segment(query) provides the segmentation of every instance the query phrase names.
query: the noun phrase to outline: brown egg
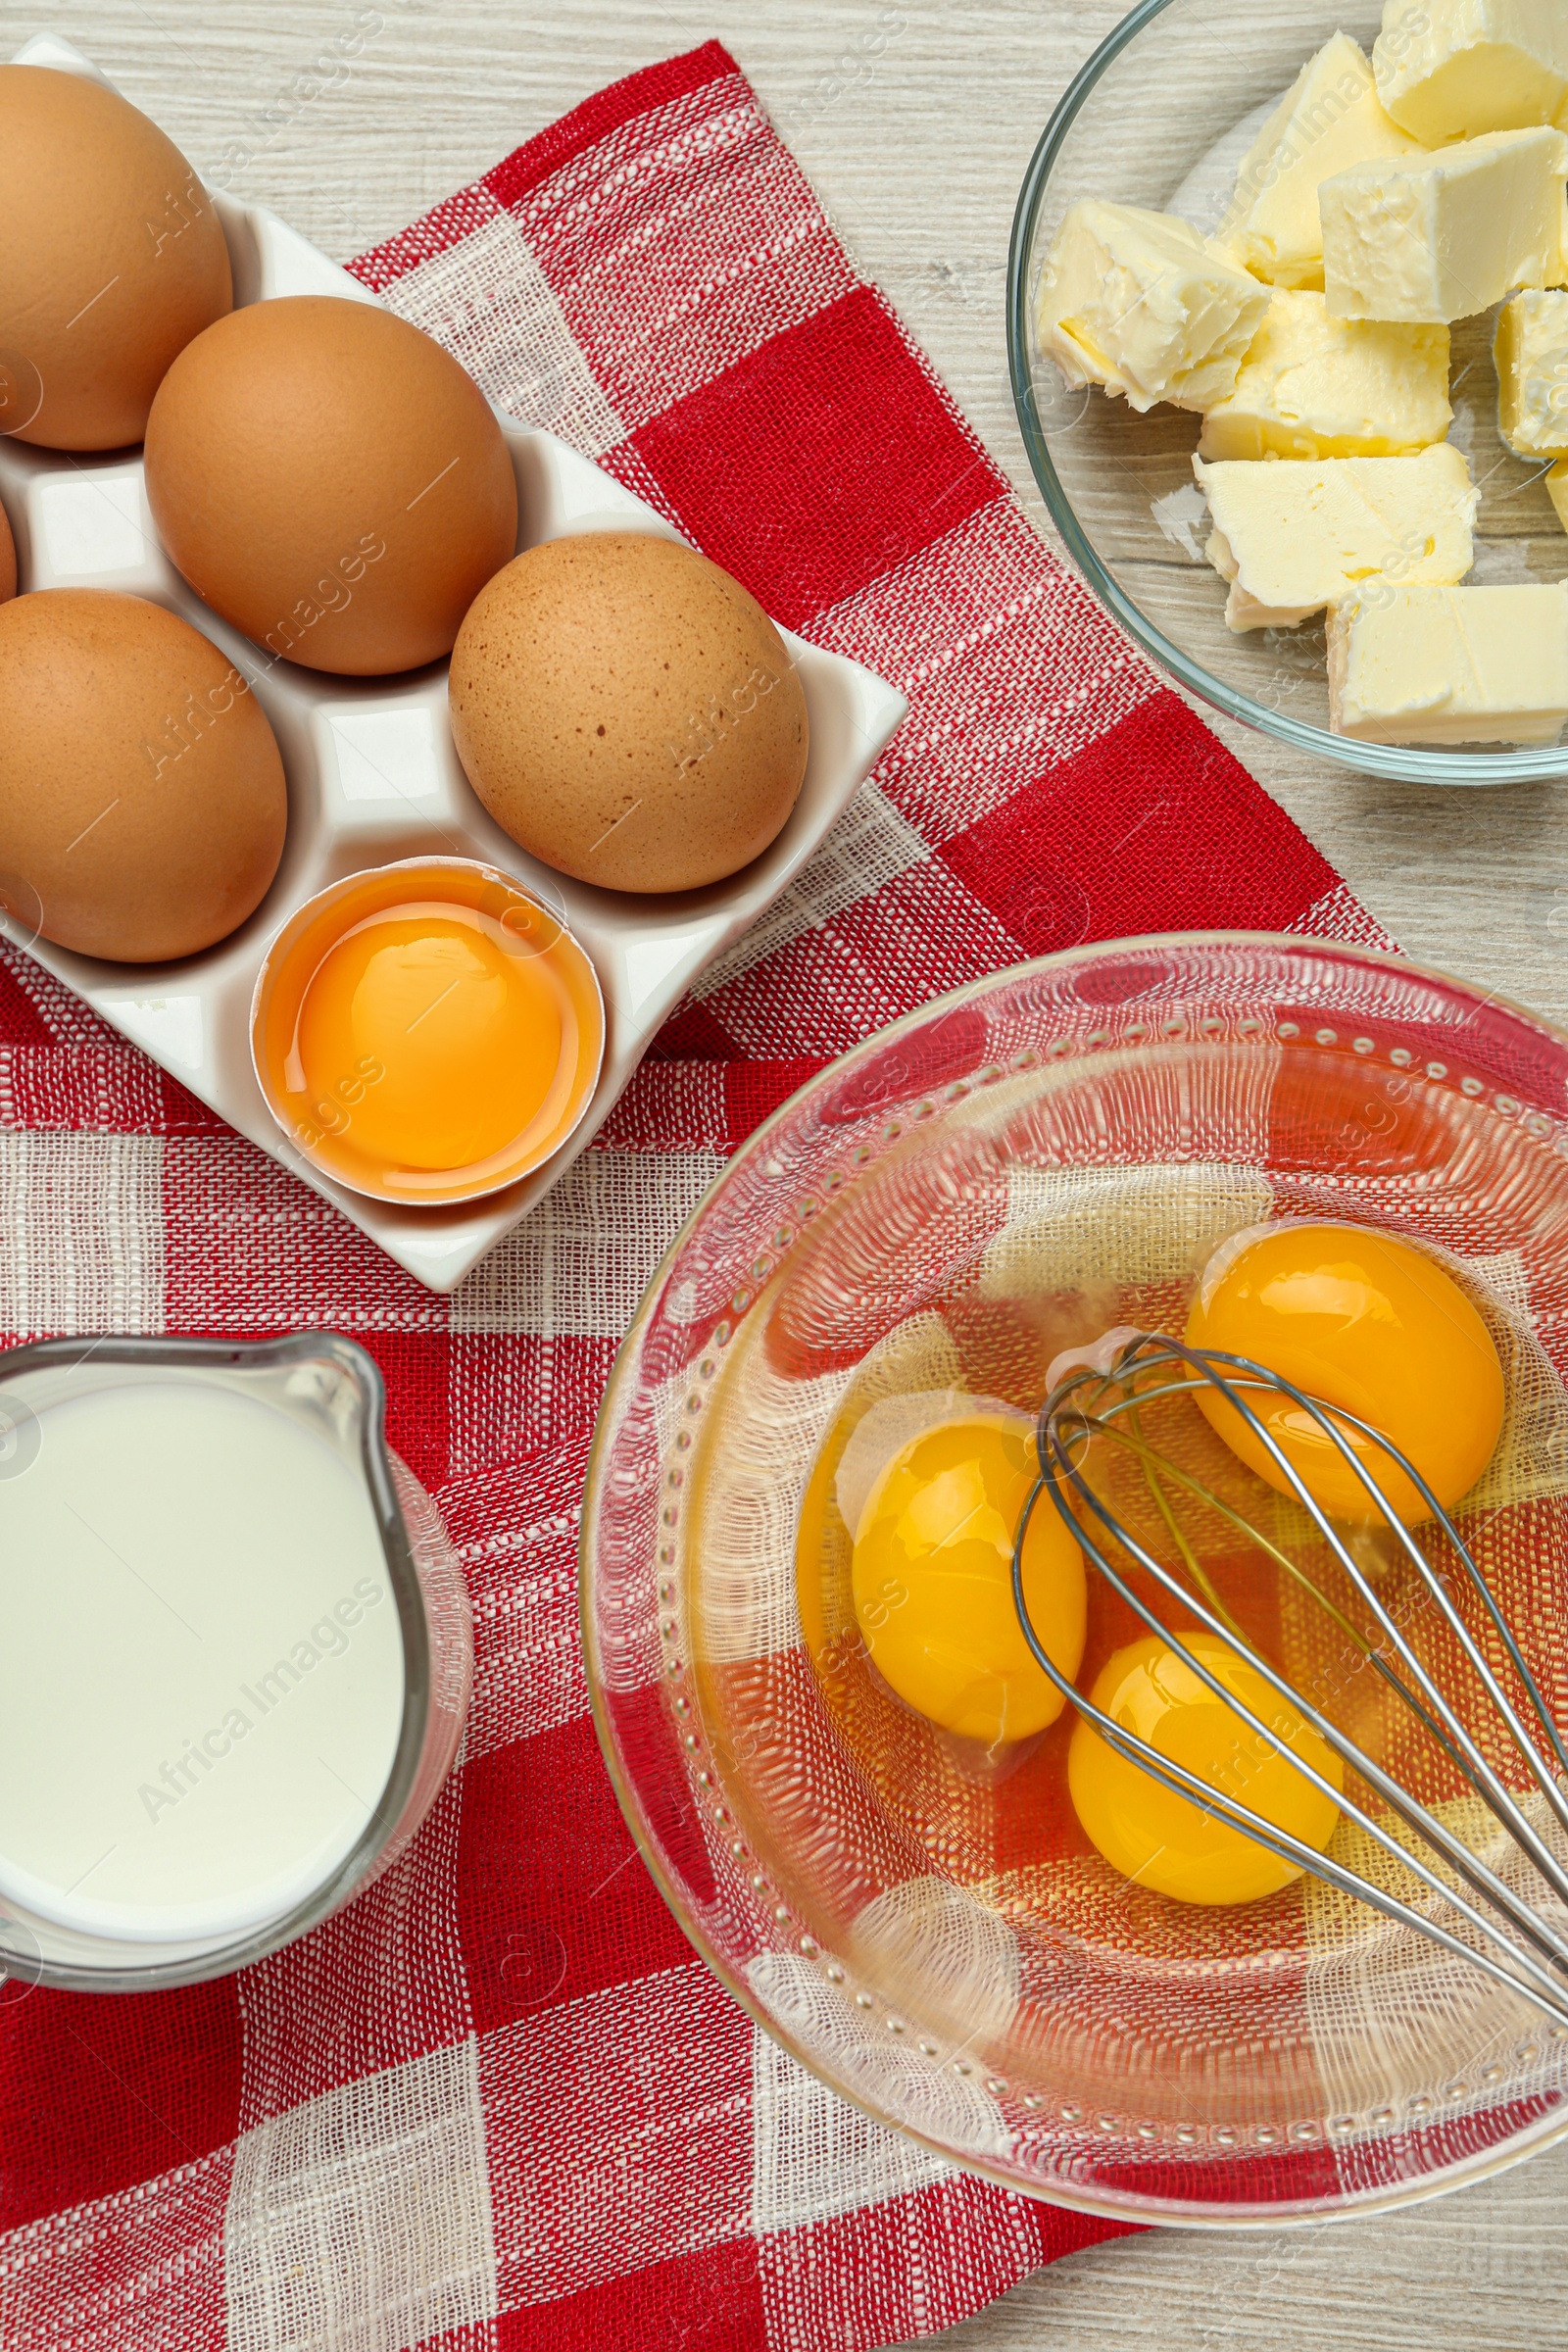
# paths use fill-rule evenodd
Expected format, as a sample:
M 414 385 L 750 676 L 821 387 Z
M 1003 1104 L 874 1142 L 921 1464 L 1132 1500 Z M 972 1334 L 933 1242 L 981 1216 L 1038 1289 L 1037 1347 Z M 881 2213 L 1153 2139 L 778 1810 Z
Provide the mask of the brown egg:
M 708 559 L 660 537 L 617 532 L 551 541 L 520 556 L 483 589 L 464 623 L 451 662 L 450 707 L 456 747 L 473 788 L 494 818 L 531 855 L 581 880 L 638 893 L 680 891 L 719 880 L 750 862 L 773 841 L 795 806 L 808 761 L 808 726 L 804 691 L 779 631 L 742 586 Z
M 107 591 L 62 589 L 27 594 L 0 607 L 0 900 L 13 916 L 57 944 L 88 956 L 125 962 L 161 961 L 196 954 L 234 931 L 264 898 L 282 854 L 287 809 L 283 767 L 270 727 L 243 678 L 214 644 L 182 619 L 144 600 Z
M 9 522 L 3 508 L 0 508 L 0 604 L 16 596 L 18 582 L 18 572 L 15 545 Z
M 153 514 L 168 554 L 211 608 L 273 653 L 316 670 L 366 676 L 413 668 L 448 655 L 468 605 L 516 545 L 516 486 L 506 442 L 484 397 L 457 362 L 421 331 L 376 306 L 327 296 L 264 301 L 230 314 L 191 344 L 171 369 L 156 399 L 146 437 L 146 483 Z
M 0 433 L 63 451 L 116 448 L 141 440 L 155 393 L 170 365 L 189 341 L 232 307 L 228 251 L 209 198 L 178 149 L 138 110 L 91 78 L 41 67 L 9 65 L 0 72 Z

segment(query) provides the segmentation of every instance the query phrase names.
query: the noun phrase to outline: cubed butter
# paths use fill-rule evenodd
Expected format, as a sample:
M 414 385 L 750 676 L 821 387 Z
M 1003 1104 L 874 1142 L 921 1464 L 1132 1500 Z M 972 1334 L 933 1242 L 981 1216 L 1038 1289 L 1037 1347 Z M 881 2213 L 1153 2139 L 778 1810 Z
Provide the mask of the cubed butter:
M 1444 441 L 1453 418 L 1448 397 L 1450 338 L 1447 326 L 1339 319 L 1330 316 L 1322 293 L 1277 289 L 1258 334 L 1242 366 L 1234 394 L 1206 414 L 1199 454 L 1208 460 L 1308 459 L 1401 456 Z
M 1482 313 L 1519 287 L 1542 288 L 1563 282 L 1567 218 L 1568 137 L 1553 127 L 1494 132 L 1430 155 L 1359 166 L 1324 182 L 1320 191 L 1327 301 L 1330 314 L 1348 318 L 1447 323 Z
M 1456 583 L 1470 570 L 1474 558 L 1473 531 L 1479 501 L 1464 454 L 1446 442 L 1412 457 L 1275 463 L 1194 463 L 1197 477 L 1208 500 L 1214 529 L 1206 550 L 1209 562 L 1231 585 L 1225 619 L 1232 630 L 1295 626 L 1372 578 L 1428 583 Z
M 1546 477 L 1546 487 L 1559 520 L 1568 532 L 1568 459 L 1563 459 L 1553 466 Z
M 1494 359 L 1499 387 L 1499 428 L 1502 438 L 1519 456 L 1527 458 L 1568 455 L 1568 291 L 1530 291 L 1514 296 L 1499 312 L 1494 344 Z
M 1354 39 L 1339 32 L 1307 64 L 1242 164 L 1231 206 L 1216 238 L 1258 277 L 1278 285 L 1322 289 L 1323 248 L 1318 193 L 1322 181 L 1357 164 L 1415 152 L 1419 144 L 1391 121 L 1379 99 L 1371 65 Z
M 1348 598 L 1330 612 L 1328 628 L 1331 727 L 1336 734 L 1378 743 L 1436 747 L 1494 743 L 1539 747 L 1556 743 L 1568 714 L 1568 587 L 1560 584 L 1447 587 L 1380 582 Z
M 1388 115 L 1428 148 L 1491 131 L 1553 123 L 1568 102 L 1568 12 L 1559 0 L 1388 0 L 1373 60 L 1378 91 Z
M 1086 198 L 1070 207 L 1042 277 L 1038 316 L 1041 346 L 1073 384 L 1098 383 L 1142 413 L 1161 401 L 1201 412 L 1234 391 L 1237 372 L 1268 307 L 1268 291 L 1178 218 Z

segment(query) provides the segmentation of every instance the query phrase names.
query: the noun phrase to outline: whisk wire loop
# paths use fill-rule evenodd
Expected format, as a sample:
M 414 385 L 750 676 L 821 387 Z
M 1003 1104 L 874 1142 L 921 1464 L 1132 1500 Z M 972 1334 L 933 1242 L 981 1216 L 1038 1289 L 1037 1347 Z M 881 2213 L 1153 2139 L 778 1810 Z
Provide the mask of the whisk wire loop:
M 1217 1355 L 1211 1360 L 1245 1372 L 1252 1381 L 1286 1396 L 1306 1411 L 1352 1467 L 1446 1622 L 1540 1788 L 1567 1829 L 1568 1804 L 1434 1568 L 1404 1523 L 1396 1518 L 1366 1463 L 1358 1458 L 1343 1434 L 1346 1427 L 1355 1427 L 1402 1468 L 1440 1527 L 1479 1578 L 1471 1553 L 1423 1477 L 1378 1430 L 1345 1411 L 1332 1418 L 1321 1402 L 1249 1359 Z M 1379 1592 L 1306 1488 L 1297 1467 L 1244 1403 L 1248 1421 L 1282 1466 L 1387 1637 L 1464 1753 L 1461 1768 L 1496 1817 L 1522 1846 L 1560 1898 L 1568 1904 L 1568 1875 L 1531 1824 L 1384 1604 Z M 1215 1384 L 1239 1403 L 1236 1390 L 1219 1378 Z
M 1328 1412 L 1321 1402 L 1250 1359 L 1215 1353 L 1206 1360 L 1248 1374 L 1248 1382 L 1285 1396 L 1307 1412 L 1355 1472 L 1446 1622 L 1543 1792 L 1564 1828 L 1568 1830 L 1568 1800 L 1532 1740 L 1430 1560 L 1390 1506 L 1375 1479 L 1344 1436 L 1344 1428 L 1355 1428 L 1401 1469 L 1455 1550 L 1499 1626 L 1506 1626 L 1490 1589 L 1450 1518 L 1419 1471 L 1375 1428 L 1347 1411 Z M 1307 1489 L 1298 1468 L 1230 1384 L 1216 1376 L 1215 1384 L 1245 1414 L 1249 1424 L 1284 1471 L 1357 1590 L 1468 1760 L 1470 1778 L 1567 1904 L 1568 1877 L 1522 1812 L 1415 1651 L 1341 1536 Z M 1560 1745 L 1528 1669 L 1526 1682 L 1560 1752 Z M 1179 1350 L 1191 1362 L 1194 1351 Z
M 1382 1793 L 1393 1810 L 1547 1958 L 1568 1963 L 1568 1948 L 1487 1866 L 1284 1680 L 1261 1656 L 1239 1642 L 1208 1611 L 1194 1601 L 1161 1564 L 1131 1544 L 1134 1554 L 1167 1590 L 1268 1680 L 1334 1748 Z M 1297 1754 L 1284 1738 L 1237 1697 L 1119 1575 L 1082 1525 L 1074 1521 L 1078 1541 L 1115 1592 L 1225 1705 L 1437 1897 L 1455 1906 L 1484 1935 L 1556 1996 L 1559 1985 L 1382 1825 Z M 1037 1644 L 1025 1606 L 1020 1609 L 1025 1635 L 1038 1661 L 1118 1750 L 1204 1811 L 1219 1811 L 1235 1828 L 1347 1891 L 1363 1895 L 1394 1917 L 1408 1917 L 1396 1899 L 1367 1892 L 1372 1883 L 1356 1879 L 1262 1818 L 1120 1729 L 1073 1690 Z M 1015 1560 L 1014 1598 L 1021 1602 L 1021 1556 Z
M 1090 1488 L 1086 1500 L 1116 1532 L 1117 1541 L 1160 1585 L 1259 1672 L 1342 1756 L 1371 1782 L 1396 1814 L 1548 1957 L 1568 1962 L 1568 1948 L 1461 1842 L 1292 1687 L 1262 1656 L 1247 1646 L 1113 1520 Z M 1545 1989 L 1557 1994 L 1557 1984 L 1369 1814 L 1295 1752 L 1282 1734 L 1253 1713 L 1166 1625 L 1147 1601 L 1123 1579 L 1081 1522 L 1064 1511 L 1080 1544 L 1110 1586 L 1209 1690 L 1305 1780 L 1364 1829 L 1370 1838 L 1440 1899 L 1451 1903 Z M 1057 1684 L 1122 1753 L 1206 1811 L 1218 1811 L 1236 1827 L 1291 1860 L 1350 1892 L 1363 1893 L 1371 1882 L 1349 1881 L 1337 1864 L 1326 1872 L 1320 1855 L 1224 1793 L 1122 1731 L 1079 1695 L 1046 1657 L 1034 1638 L 1025 1605 L 1019 1611 L 1032 1651 Z M 1020 1546 L 1014 1561 L 1014 1602 L 1022 1599 Z M 1043 1477 L 1035 1491 L 1044 1492 L 1049 1482 Z M 1062 1508 L 1058 1491 L 1052 1497 Z
M 1085 1473 L 1090 1441 L 1102 1433 L 1132 1443 L 1111 1424 L 1129 1412 L 1147 1482 L 1189 1568 L 1197 1557 L 1177 1532 L 1151 1463 L 1207 1501 L 1291 1572 L 1344 1629 L 1448 1756 L 1561 1902 L 1568 1907 L 1568 1875 L 1499 1778 L 1288 1455 L 1246 1399 L 1245 1390 L 1284 1396 L 1312 1419 L 1350 1467 L 1419 1576 L 1557 1820 L 1568 1829 L 1568 1800 L 1427 1555 L 1396 1515 L 1376 1478 L 1343 1433 L 1353 1428 L 1405 1474 L 1453 1549 L 1505 1647 L 1555 1757 L 1568 1770 L 1568 1754 L 1518 1642 L 1470 1550 L 1425 1481 L 1384 1435 L 1346 1411 L 1330 1414 L 1321 1402 L 1249 1358 L 1192 1350 L 1162 1335 L 1130 1334 L 1110 1368 L 1078 1370 L 1056 1385 L 1038 1418 L 1038 1474 L 1020 1520 L 1013 1552 L 1013 1600 L 1031 1653 L 1064 1695 L 1111 1747 L 1155 1780 L 1282 1858 L 1447 1950 L 1568 2025 L 1568 1942 L 1466 1844 L 1247 1642 L 1203 1575 L 1196 1579 L 1214 1606 L 1193 1592 L 1116 1517 Z M 1444 1905 L 1451 1907 L 1493 1950 L 1478 1949 L 1422 1910 L 1291 1835 L 1115 1723 L 1076 1690 L 1050 1658 L 1030 1622 L 1023 1585 L 1023 1539 L 1041 1496 L 1046 1493 L 1096 1569 L 1136 1614 L 1235 1715 Z M 1276 1464 L 1378 1626 L 1382 1641 L 1374 1648 L 1303 1573 L 1240 1515 L 1143 1441 L 1137 1410 L 1163 1397 L 1207 1389 L 1232 1405 Z M 1294 1749 L 1295 1727 L 1275 1728 L 1253 1712 L 1164 1623 L 1153 1606 L 1118 1572 L 1090 1522 L 1168 1594 L 1243 1658 L 1441 1860 L 1535 1949 L 1528 1950 Z M 1182 1379 L 1138 1387 L 1142 1373 L 1179 1367 Z M 1417 1688 L 1411 1690 L 1388 1661 L 1390 1645 Z
M 1221 1516 L 1305 1590 L 1372 1667 L 1392 1683 L 1397 1680 L 1387 1660 L 1309 1576 L 1261 1531 L 1255 1528 L 1220 1496 L 1176 1463 L 1160 1461 L 1161 1472 Z M 1446 1735 L 1414 1694 L 1400 1687 L 1400 1691 L 1436 1740 L 1448 1748 L 1456 1765 L 1461 1763 Z M 1109 1413 L 1102 1419 L 1098 1435 L 1135 1450 L 1149 1474 L 1142 1457 L 1152 1455 L 1152 1450 L 1113 1426 Z M 1154 1395 L 1186 1393 L 1200 1384 L 1185 1383 Z M 1191 1568 L 1195 1556 L 1189 1544 L 1180 1542 L 1184 1559 Z M 1167 1502 L 1160 1512 L 1169 1528 L 1174 1523 Z M 1204 1590 L 1212 1599 L 1212 1588 L 1204 1579 Z M 1221 1611 L 1229 1625 L 1234 1625 L 1227 1612 Z
M 1460 1767 L 1564 1902 L 1568 1904 L 1568 1876 L 1530 1824 L 1416 1653 L 1293 1463 L 1239 1392 L 1243 1385 L 1285 1396 L 1309 1414 L 1356 1474 L 1377 1510 L 1382 1513 L 1464 1652 L 1560 1824 L 1568 1830 L 1568 1799 L 1530 1738 L 1426 1555 L 1392 1510 L 1366 1464 L 1357 1457 L 1335 1422 L 1357 1429 L 1401 1467 L 1459 1555 L 1497 1622 L 1505 1624 L 1466 1545 L 1423 1477 L 1379 1431 L 1346 1411 L 1332 1418 L 1320 1402 L 1251 1359 L 1215 1352 L 1200 1355 L 1168 1338 L 1144 1342 L 1152 1350 L 1204 1371 L 1208 1382 L 1242 1416 L 1282 1471 L 1378 1623 L 1461 1749 Z M 1559 1753 L 1562 1747 L 1528 1669 L 1527 1687 Z M 1098 1500 L 1073 1464 L 1070 1471 L 1075 1488 L 1089 1499 Z M 1245 1376 L 1235 1385 L 1215 1369 L 1219 1365 Z M 1390 1675 L 1394 1686 L 1409 1704 L 1412 1696 Z M 1110 1533 L 1123 1541 L 1123 1530 L 1109 1520 Z
M 1330 1420 L 1319 1402 L 1248 1359 L 1214 1352 L 1206 1360 L 1236 1367 L 1255 1376 L 1249 1384 L 1287 1395 L 1309 1411 L 1359 1476 L 1380 1510 L 1387 1511 L 1386 1499 L 1334 1424 L 1353 1428 L 1389 1454 L 1408 1478 L 1455 1547 L 1455 1551 L 1521 1681 L 1562 1773 L 1568 1777 L 1568 1750 L 1516 1637 L 1467 1546 L 1457 1537 L 1448 1516 L 1419 1471 L 1375 1427 L 1341 1407 Z M 1338 1537 L 1275 1442 L 1232 1389 L 1208 1376 L 1141 1389 L 1114 1401 L 1096 1417 L 1095 1429 L 1106 1430 L 1113 1419 L 1143 1403 L 1220 1385 L 1285 1471 L 1318 1526 L 1338 1551 Z M 1429 1564 L 1402 1527 L 1388 1514 L 1415 1567 L 1424 1574 Z M 1456 1635 L 1472 1649 L 1469 1630 L 1448 1606 L 1446 1593 L 1441 1597 Z M 1219 1496 L 1207 1495 L 1207 1501 L 1240 1527 L 1246 1524 Z M 1156 1346 L 1191 1362 L 1192 1352 L 1160 1337 Z M 1253 1530 L 1246 1531 L 1278 1558 L 1282 1555 Z M 1568 1827 L 1568 1801 L 1558 1807 Z M 1173 1464 L 1166 1469 L 1193 1486 Z M 1490 1671 L 1477 1652 L 1478 1667 Z M 1102 1375 L 1095 1385 L 1109 1386 Z
M 1228 1798 L 1173 1760 L 1163 1759 L 1134 1736 L 1127 1735 L 1091 1702 L 1077 1698 L 1078 1711 L 1096 1727 L 1110 1745 L 1174 1793 L 1222 1818 L 1252 1840 L 1341 1891 L 1366 1903 L 1398 1924 L 1409 1926 L 1510 1991 L 1522 1994 L 1557 2023 L 1568 2026 L 1568 1999 L 1557 1981 L 1396 1844 L 1390 1848 L 1444 1900 L 1451 1903 L 1491 1941 L 1507 1954 L 1527 1981 L 1387 1891 Z M 1030 1640 L 1036 1658 L 1061 1689 L 1067 1686 L 1038 1643 Z
M 1480 1679 L 1559 1822 L 1568 1831 L 1568 1752 L 1515 1636 L 1467 1546 L 1418 1470 L 1374 1426 L 1339 1407 L 1331 1420 L 1319 1402 L 1248 1359 L 1215 1353 L 1206 1362 L 1231 1366 L 1252 1376 L 1233 1385 L 1215 1375 L 1138 1391 L 1107 1407 L 1093 1424 L 1096 1434 L 1118 1436 L 1110 1424 L 1137 1403 L 1214 1387 L 1237 1408 L 1285 1472 L 1337 1557 L 1446 1717 L 1476 1767 L 1485 1775 L 1491 1769 L 1382 1606 L 1381 1600 L 1288 1459 L 1237 1392 L 1245 1386 L 1261 1387 L 1287 1396 L 1309 1412 L 1353 1468 L 1386 1517 Z M 1376 1444 L 1404 1471 L 1447 1538 L 1509 1655 L 1560 1768 L 1561 1780 L 1529 1739 L 1440 1579 L 1345 1440 L 1336 1420 Z M 1312 1581 L 1231 1507 L 1172 1463 L 1163 1469 L 1203 1499 L 1286 1568 L 1366 1650 L 1370 1660 L 1463 1771 L 1469 1769 L 1450 1739 L 1390 1668 L 1386 1658 L 1366 1644 Z M 1160 1339 L 1154 1345 L 1189 1361 L 1196 1359 L 1176 1343 Z M 1512 1800 L 1493 1776 L 1494 1788 L 1512 1812 Z M 1557 1866 L 1544 1847 L 1543 1865 L 1551 1877 Z M 1561 1890 L 1568 1900 L 1568 1878 Z

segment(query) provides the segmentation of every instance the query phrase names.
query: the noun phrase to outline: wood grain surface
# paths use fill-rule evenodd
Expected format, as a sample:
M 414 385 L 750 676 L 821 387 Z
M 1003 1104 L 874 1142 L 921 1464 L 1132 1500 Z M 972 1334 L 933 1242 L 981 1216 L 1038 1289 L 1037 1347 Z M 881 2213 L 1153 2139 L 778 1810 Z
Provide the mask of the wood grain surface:
M 854 260 L 886 290 L 1044 528 L 1007 388 L 1003 315 L 1007 238 L 1016 192 L 1038 133 L 1072 74 L 1123 14 L 1120 0 L 563 0 L 528 12 L 505 0 L 381 0 L 373 10 L 332 0 L 59 0 L 47 10 L 0 0 L 0 57 L 39 29 L 74 39 L 208 172 L 243 197 L 269 204 L 335 258 L 345 259 L 398 227 L 612 78 L 716 34 L 732 49 L 817 187 Z M 1159 2232 L 1071 2256 L 943 2340 L 955 2352 L 1539 2352 L 1568 2344 L 1568 2147 L 1486 2185 L 1398 2217 L 1265 2234 Z M 1378 785 L 1313 766 L 1240 729 L 1220 727 L 1233 750 L 1281 801 L 1409 952 L 1568 1022 L 1568 792 L 1551 786 L 1470 792 Z M 316 64 L 342 35 L 379 24 L 339 75 Z

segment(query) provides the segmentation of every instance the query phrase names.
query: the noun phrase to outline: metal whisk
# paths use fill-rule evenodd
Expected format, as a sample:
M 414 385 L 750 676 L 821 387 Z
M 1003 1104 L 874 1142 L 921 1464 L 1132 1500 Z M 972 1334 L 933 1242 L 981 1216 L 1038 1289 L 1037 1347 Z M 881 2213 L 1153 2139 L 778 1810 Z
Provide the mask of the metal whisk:
M 1242 1356 L 1194 1350 L 1163 1335 L 1119 1331 L 1067 1363 L 1038 1417 L 1039 1473 L 1020 1521 L 1013 1555 L 1013 1594 L 1022 1630 L 1038 1664 L 1109 1745 L 1162 1784 L 1284 1859 L 1424 1936 L 1568 2027 L 1568 1875 L 1408 1641 L 1341 1528 L 1332 1523 L 1246 1396 L 1262 1390 L 1309 1415 L 1354 1471 L 1403 1556 L 1415 1570 L 1556 1822 L 1568 1833 L 1568 1753 L 1521 1647 L 1480 1567 L 1417 1469 L 1378 1431 Z M 1117 1724 L 1067 1681 L 1041 1643 L 1030 1621 L 1023 1586 L 1023 1538 L 1041 1497 L 1049 1495 L 1094 1568 L 1225 1706 L 1353 1822 L 1433 1898 L 1434 1912 L 1417 1907 L 1265 1820 L 1234 1795 L 1199 1778 Z M 1441 1820 L 1303 1694 L 1241 1633 L 1182 1528 L 1171 1491 L 1217 1513 L 1318 1601 L 1451 1761 L 1564 1908 L 1561 1928 L 1527 1903 Z M 1149 1445 L 1139 1417 L 1152 1404 L 1207 1389 L 1234 1408 L 1271 1457 L 1368 1613 L 1378 1638 L 1369 1640 L 1306 1572 L 1205 1484 Z M 1115 1564 L 1118 1553 L 1258 1673 L 1409 1831 L 1428 1859 L 1294 1751 L 1288 1737 L 1252 1712 L 1162 1620 L 1153 1601 Z M 1353 1429 L 1410 1480 L 1474 1589 L 1527 1695 L 1540 1738 L 1512 1703 L 1433 1564 L 1391 1508 L 1375 1477 L 1343 1433 Z M 1132 1456 L 1186 1571 L 1185 1580 L 1120 1520 L 1086 1475 L 1085 1460 L 1094 1440 Z M 1443 1924 L 1443 1914 L 1469 1924 L 1480 1947 Z

